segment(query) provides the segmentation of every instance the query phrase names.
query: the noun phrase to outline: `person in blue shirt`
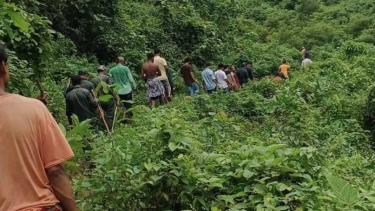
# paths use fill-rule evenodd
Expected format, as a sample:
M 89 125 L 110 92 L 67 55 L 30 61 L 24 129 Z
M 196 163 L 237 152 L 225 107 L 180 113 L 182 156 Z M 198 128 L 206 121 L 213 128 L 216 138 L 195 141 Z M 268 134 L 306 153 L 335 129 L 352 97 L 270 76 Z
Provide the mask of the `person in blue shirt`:
M 216 91 L 216 80 L 215 75 L 211 69 L 210 68 L 211 64 L 209 63 L 206 64 L 206 68 L 202 73 L 202 78 L 205 90 L 210 94 Z

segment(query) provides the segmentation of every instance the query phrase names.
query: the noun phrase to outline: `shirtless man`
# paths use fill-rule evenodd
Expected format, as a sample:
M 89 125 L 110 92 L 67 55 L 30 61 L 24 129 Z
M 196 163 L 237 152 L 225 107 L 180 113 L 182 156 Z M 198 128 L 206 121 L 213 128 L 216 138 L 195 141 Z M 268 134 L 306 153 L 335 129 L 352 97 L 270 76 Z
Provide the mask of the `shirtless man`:
M 141 77 L 146 80 L 147 86 L 147 97 L 150 101 L 153 108 L 154 107 L 157 99 L 159 99 L 160 105 L 164 105 L 165 90 L 163 85 L 158 78 L 158 76 L 161 76 L 161 72 L 158 65 L 154 63 L 154 54 L 150 53 L 148 54 L 147 55 L 147 62 L 143 65 L 141 73 Z

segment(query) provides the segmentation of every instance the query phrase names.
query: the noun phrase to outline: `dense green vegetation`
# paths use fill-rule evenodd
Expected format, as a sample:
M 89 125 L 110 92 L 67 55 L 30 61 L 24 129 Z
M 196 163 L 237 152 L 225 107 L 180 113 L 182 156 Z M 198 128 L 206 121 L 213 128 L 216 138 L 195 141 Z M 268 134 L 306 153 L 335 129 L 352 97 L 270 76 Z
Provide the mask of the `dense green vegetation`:
M 341 210 L 375 210 L 374 172 L 375 161 L 369 129 L 375 128 L 371 119 L 374 103 L 368 99 L 373 80 L 375 32 L 374 22 L 375 2 L 371 0 L 213 0 L 138 0 L 75 0 L 71 1 L 15 0 L 10 3 L 0 0 L 0 37 L 10 51 L 11 84 L 8 91 L 34 97 L 39 93 L 34 80 L 40 79 L 44 88 L 49 94 L 49 109 L 64 129 L 66 125 L 63 91 L 68 77 L 84 66 L 94 72 L 98 64 L 112 66 L 115 58 L 120 55 L 125 57 L 128 65 L 142 86 L 139 74 L 140 67 L 145 60 L 145 53 L 156 47 L 161 48 L 174 73 L 179 92 L 172 103 L 155 109 L 148 109 L 143 89 L 136 95 L 133 125 L 117 125 L 112 139 L 102 133 L 98 135 L 89 130 L 89 123 L 76 123 L 73 129 L 65 131 L 77 158 L 65 164 L 70 173 L 81 210 Z M 202 94 L 193 98 L 184 96 L 185 89 L 176 71 L 186 55 L 192 56 L 197 76 L 204 62 L 239 64 L 247 60 L 252 60 L 258 81 L 250 84 L 237 93 L 208 95 Z M 284 57 L 291 62 L 291 80 L 278 85 L 263 78 L 276 70 Z M 302 46 L 309 47 L 314 65 L 305 69 L 300 68 Z M 89 171 L 85 157 L 89 154 L 97 167 Z M 92 151 L 83 152 L 83 145 L 92 145 Z

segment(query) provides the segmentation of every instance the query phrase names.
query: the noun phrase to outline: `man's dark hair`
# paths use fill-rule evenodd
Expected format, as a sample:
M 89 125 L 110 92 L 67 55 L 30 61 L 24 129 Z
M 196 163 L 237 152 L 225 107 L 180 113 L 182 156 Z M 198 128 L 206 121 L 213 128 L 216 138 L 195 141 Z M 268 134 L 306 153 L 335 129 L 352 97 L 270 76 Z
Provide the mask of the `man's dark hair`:
M 228 68 L 230 66 L 228 65 L 224 65 L 224 69 Z
M 218 66 L 218 69 L 222 69 L 224 66 L 221 62 Z
M 210 64 L 212 63 L 208 62 L 206 63 L 206 67 L 208 67 L 212 65 Z
M 154 50 L 154 54 L 157 55 L 155 54 L 160 54 L 161 52 L 161 50 L 157 48 Z
M 191 62 L 191 58 L 190 57 L 186 57 L 184 60 L 184 63 L 190 63 Z
M 147 59 L 150 60 L 154 57 L 154 54 L 152 53 L 148 53 L 147 55 Z
M 288 63 L 287 62 L 287 60 L 285 59 L 281 62 L 284 64 Z
M 82 82 L 82 78 L 78 75 L 74 75 L 76 76 L 71 77 L 71 81 L 73 86 L 80 85 Z
M 6 52 L 5 46 L 1 44 L 0 45 L 0 62 L 2 62 L 7 63 L 8 57 L 7 53 Z
M 248 65 L 250 65 L 248 64 L 252 65 L 252 63 L 253 62 L 249 61 L 245 64 Z

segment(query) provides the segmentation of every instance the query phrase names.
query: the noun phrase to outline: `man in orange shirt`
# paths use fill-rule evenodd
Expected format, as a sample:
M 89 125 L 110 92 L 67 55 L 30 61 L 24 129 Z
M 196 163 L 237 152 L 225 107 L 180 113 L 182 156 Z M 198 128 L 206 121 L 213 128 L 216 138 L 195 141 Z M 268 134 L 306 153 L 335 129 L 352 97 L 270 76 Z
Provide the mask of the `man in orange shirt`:
M 1 174 L 0 185 L 0 211 L 44 211 L 49 210 L 54 211 L 61 210 L 60 205 L 64 211 L 77 211 L 77 207 L 75 202 L 72 188 L 69 179 L 62 164 L 65 161 L 73 157 L 74 155 L 68 143 L 56 122 L 44 104 L 38 100 L 24 97 L 6 92 L 6 88 L 9 81 L 9 72 L 7 62 L 7 54 L 4 46 L 0 45 L 0 109 L 1 113 L 0 118 L 0 170 Z
M 288 71 L 290 70 L 290 66 L 284 58 L 282 65 L 279 66 L 278 70 L 284 75 L 285 79 L 289 79 Z

